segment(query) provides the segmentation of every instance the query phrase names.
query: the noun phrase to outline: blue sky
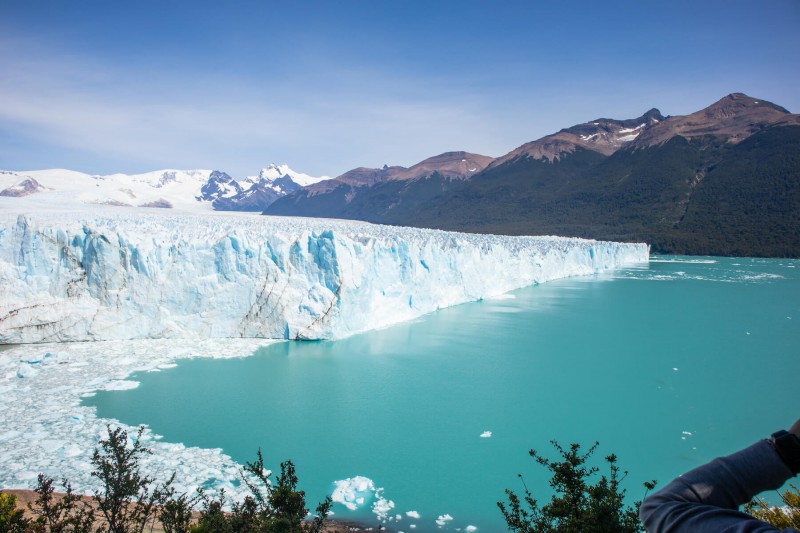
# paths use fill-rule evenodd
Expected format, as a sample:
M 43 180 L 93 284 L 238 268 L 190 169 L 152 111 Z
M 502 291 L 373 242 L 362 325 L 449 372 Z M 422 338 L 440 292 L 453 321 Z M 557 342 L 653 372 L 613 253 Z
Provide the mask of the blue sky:
M 561 128 L 600 117 L 635 118 L 653 106 L 670 115 L 686 114 L 704 107 L 731 92 L 745 92 L 800 113 L 800 0 L 726 1 L 704 0 L 571 2 L 453 1 L 220 2 L 164 0 L 148 2 L 0 0 L 0 169 L 26 170 L 62 167 L 93 173 L 137 172 L 163 168 L 215 168 L 241 178 L 274 161 L 313 175 L 337 175 L 357 166 L 408 165 L 441 152 L 460 149 L 495 156 Z

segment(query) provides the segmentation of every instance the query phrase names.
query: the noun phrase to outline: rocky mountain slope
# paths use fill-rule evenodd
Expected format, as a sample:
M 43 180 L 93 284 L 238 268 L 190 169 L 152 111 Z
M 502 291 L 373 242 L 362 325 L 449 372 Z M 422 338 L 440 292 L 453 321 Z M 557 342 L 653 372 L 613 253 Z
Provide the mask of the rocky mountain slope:
M 664 117 L 656 108 L 631 120 L 599 119 L 565 129 L 519 147 L 486 165 L 481 171 L 457 181 L 433 174 L 403 183 L 395 177 L 398 170 L 384 169 L 385 174 L 345 188 L 334 187 L 314 196 L 302 189 L 272 204 L 265 213 L 352 218 L 383 223 L 489 233 L 520 234 L 551 234 L 652 243 L 654 251 L 672 253 L 800 257 L 800 117 L 777 105 L 736 92 L 702 110 L 686 116 Z
M 275 202 L 267 209 L 266 214 L 283 215 L 316 216 L 386 222 L 402 218 L 409 214 L 409 209 L 444 194 L 456 183 L 468 180 L 482 171 L 494 160 L 490 157 L 461 151 L 444 153 L 424 160 L 408 168 L 399 166 L 385 166 L 381 169 L 359 168 L 350 171 L 336 178 L 307 187 Z

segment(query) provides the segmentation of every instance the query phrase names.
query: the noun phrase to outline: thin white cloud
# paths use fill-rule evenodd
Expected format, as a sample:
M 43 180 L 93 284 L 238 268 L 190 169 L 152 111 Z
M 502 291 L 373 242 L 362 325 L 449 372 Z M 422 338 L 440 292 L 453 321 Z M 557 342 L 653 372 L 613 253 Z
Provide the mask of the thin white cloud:
M 251 174 L 270 162 L 286 162 L 303 173 L 335 175 L 357 166 L 408 165 L 444 151 L 462 149 L 499 157 L 521 144 L 570 125 L 602 116 L 633 118 L 654 105 L 671 114 L 693 112 L 734 90 L 748 91 L 747 85 L 721 89 L 723 80 L 693 82 L 692 95 L 678 102 L 668 96 L 683 89 L 665 85 L 664 79 L 619 80 L 615 78 L 565 82 L 545 76 L 514 75 L 525 68 L 510 69 L 508 80 L 501 76 L 499 67 L 467 74 L 468 78 L 451 79 L 445 74 L 421 74 L 406 66 L 371 66 L 302 62 L 278 74 L 237 70 L 214 72 L 188 67 L 110 63 L 61 51 L 33 40 L 0 36 L 0 134 L 15 140 L 15 147 L 0 147 L 0 162 L 10 168 L 22 169 L 15 150 L 27 157 L 24 167 L 37 167 L 37 154 L 69 154 L 71 159 L 62 163 L 41 157 L 54 165 L 95 172 L 142 171 L 158 168 L 218 168 L 239 176 Z M 754 95 L 765 99 L 771 95 L 754 91 Z
M 400 78 L 390 78 L 384 73 L 350 71 L 328 83 L 309 86 L 303 78 L 323 79 L 328 72 L 320 71 L 292 80 L 215 79 L 202 72 L 141 72 L 73 57 L 53 59 L 27 53 L 11 52 L 8 43 L 0 48 L 0 121 L 4 130 L 15 129 L 41 144 L 80 150 L 89 158 L 94 152 L 119 161 L 121 166 L 134 164 L 151 168 L 164 166 L 219 167 L 241 175 L 273 160 L 286 161 L 304 172 L 335 174 L 361 164 L 410 163 L 447 149 L 469 148 L 483 132 L 494 130 L 489 120 L 474 108 L 474 102 L 459 101 L 457 97 L 445 98 L 437 91 L 426 92 L 426 88 Z

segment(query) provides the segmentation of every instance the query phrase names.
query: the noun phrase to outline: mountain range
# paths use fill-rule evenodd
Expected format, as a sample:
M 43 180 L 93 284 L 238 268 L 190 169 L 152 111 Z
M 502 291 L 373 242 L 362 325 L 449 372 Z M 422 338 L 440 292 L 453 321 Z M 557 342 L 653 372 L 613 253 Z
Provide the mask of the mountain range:
M 188 211 L 242 211 L 261 212 L 277 199 L 303 187 L 318 183 L 329 178 L 325 177 L 316 178 L 293 170 L 286 165 L 273 164 L 261 170 L 257 176 L 248 176 L 238 181 L 220 170 L 161 170 L 140 174 L 93 175 L 62 169 L 17 172 L 13 171 L 0 171 L 0 197 L 26 198 L 40 204 L 65 207 L 88 204 L 133 207 L 175 208 Z
M 136 175 L 117 174 L 98 176 L 68 170 L 0 171 L 0 197 L 14 197 L 46 208 L 91 204 L 125 207 L 173 208 L 186 211 L 250 211 L 264 214 L 351 219 L 387 224 L 482 233 L 573 236 L 607 240 L 648 242 L 655 252 L 701 255 L 800 257 L 800 116 L 772 103 L 735 92 L 697 112 L 683 116 L 665 116 L 653 108 L 636 118 L 623 120 L 600 118 L 576 125 L 522 145 L 497 158 L 457 150 L 430 157 L 410 167 L 355 168 L 335 178 L 308 176 L 283 165 L 270 165 L 253 176 L 237 179 L 220 170 L 162 170 Z
M 655 252 L 710 255 L 800 257 L 800 116 L 772 103 L 735 92 L 704 109 L 685 116 L 664 116 L 655 108 L 634 119 L 620 120 L 602 118 L 576 125 L 525 144 L 496 159 L 466 152 L 449 152 L 425 160 L 411 167 L 357 168 L 334 179 L 299 189 L 271 203 L 264 214 L 344 218 L 381 223 L 483 233 L 520 234 L 547 234 L 650 243 Z

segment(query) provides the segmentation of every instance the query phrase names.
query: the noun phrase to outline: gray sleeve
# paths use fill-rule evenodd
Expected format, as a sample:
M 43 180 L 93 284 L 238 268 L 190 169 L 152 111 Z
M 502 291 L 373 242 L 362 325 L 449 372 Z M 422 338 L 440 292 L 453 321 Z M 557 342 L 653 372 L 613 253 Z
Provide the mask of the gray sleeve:
M 778 529 L 737 510 L 739 506 L 751 500 L 753 496 L 761 492 L 780 488 L 793 474 L 776 453 L 768 441 L 762 440 L 751 446 L 729 456 L 718 458 L 679 477 L 662 489 L 645 499 L 640 510 L 640 516 L 649 533 L 714 532 L 739 533 L 774 532 Z

